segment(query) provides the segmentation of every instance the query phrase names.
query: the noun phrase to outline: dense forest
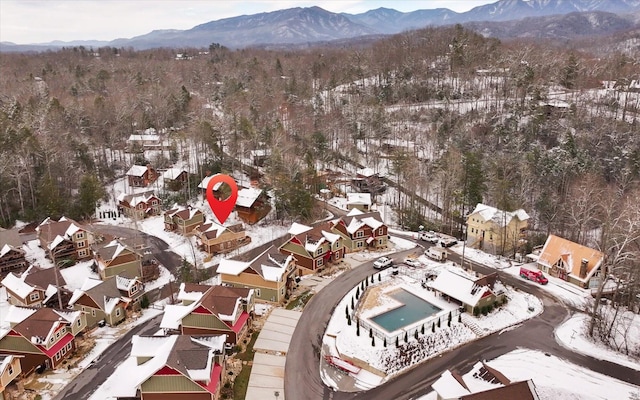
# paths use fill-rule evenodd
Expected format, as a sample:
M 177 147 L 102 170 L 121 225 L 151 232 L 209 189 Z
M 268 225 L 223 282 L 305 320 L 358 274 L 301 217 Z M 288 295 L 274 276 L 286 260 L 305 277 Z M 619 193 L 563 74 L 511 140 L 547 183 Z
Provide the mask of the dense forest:
M 188 160 L 196 183 L 208 172 L 234 170 L 234 162 L 256 148 L 272 150 L 262 184 L 274 190 L 276 208 L 281 217 L 309 220 L 314 216 L 312 196 L 319 188 L 314 178 L 324 169 L 368 166 L 386 173 L 395 183 L 412 191 L 392 199 L 401 225 L 411 228 L 421 225 L 459 233 L 459 219 L 481 201 L 507 211 L 523 207 L 532 216 L 530 246 L 540 244 L 550 232 L 602 249 L 609 257 L 610 265 L 637 263 L 640 227 L 639 193 L 640 156 L 638 72 L 639 54 L 618 52 L 596 56 L 563 46 L 523 41 L 499 42 L 455 26 L 412 31 L 371 42 L 321 46 L 296 51 L 249 49 L 232 51 L 214 43 L 207 49 L 160 49 L 144 51 L 110 48 L 93 49 L 78 47 L 36 54 L 1 54 L 0 59 L 0 224 L 6 228 L 18 220 L 37 221 L 49 216 L 91 217 L 97 201 L 109 195 L 103 187 L 122 175 L 134 163 L 168 167 L 178 161 Z M 127 146 L 127 137 L 150 128 L 166 133 L 172 146 L 154 160 L 146 160 L 143 151 Z M 437 205 L 442 211 L 434 215 L 418 198 Z

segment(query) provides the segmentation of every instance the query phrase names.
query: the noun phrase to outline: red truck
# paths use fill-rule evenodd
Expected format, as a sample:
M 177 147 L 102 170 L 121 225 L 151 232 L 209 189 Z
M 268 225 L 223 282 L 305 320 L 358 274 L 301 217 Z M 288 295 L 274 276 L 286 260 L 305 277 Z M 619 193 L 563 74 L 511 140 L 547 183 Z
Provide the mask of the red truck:
M 520 267 L 520 275 L 521 277 L 544 285 L 548 283 L 548 280 L 539 269 Z

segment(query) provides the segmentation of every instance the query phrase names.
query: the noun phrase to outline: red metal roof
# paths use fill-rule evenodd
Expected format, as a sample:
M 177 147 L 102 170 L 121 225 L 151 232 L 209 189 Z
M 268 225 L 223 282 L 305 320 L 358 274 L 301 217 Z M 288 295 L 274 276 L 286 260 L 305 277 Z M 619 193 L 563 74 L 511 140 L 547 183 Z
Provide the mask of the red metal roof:
M 211 372 L 209 385 L 206 385 L 201 382 L 197 382 L 200 386 L 206 389 L 209 393 L 215 394 L 220 381 L 222 368 L 219 364 L 215 363 L 213 367 Z
M 48 349 L 41 345 L 36 345 L 37 348 L 41 350 L 42 353 L 47 355 L 49 358 L 53 358 L 57 352 L 61 350 L 66 345 L 74 340 L 74 336 L 70 333 L 68 333 L 60 339 L 54 346 Z
M 249 317 L 249 315 L 245 310 L 240 316 L 236 322 L 231 328 L 235 333 L 238 333 L 246 323 Z

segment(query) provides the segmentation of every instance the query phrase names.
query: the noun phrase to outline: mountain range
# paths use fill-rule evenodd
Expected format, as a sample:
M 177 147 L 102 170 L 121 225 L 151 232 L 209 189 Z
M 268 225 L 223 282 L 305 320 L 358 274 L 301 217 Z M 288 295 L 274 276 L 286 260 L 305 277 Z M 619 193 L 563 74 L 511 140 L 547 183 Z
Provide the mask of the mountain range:
M 476 7 L 466 12 L 458 13 L 445 8 L 415 11 L 406 13 L 387 8 L 380 8 L 359 14 L 333 13 L 319 7 L 295 8 L 222 19 L 205 23 L 186 30 L 156 30 L 144 35 L 107 41 L 82 40 L 69 42 L 54 42 L 32 45 L 19 45 L 7 42 L 0 43 L 0 51 L 38 51 L 66 46 L 101 47 L 105 46 L 144 49 L 160 47 L 180 48 L 191 47 L 198 48 L 207 47 L 212 43 L 218 43 L 230 48 L 240 48 L 252 46 L 275 46 L 300 45 L 362 37 L 393 34 L 412 29 L 461 23 L 487 36 L 505 37 L 556 37 L 610 33 L 635 27 L 640 19 L 640 0 L 500 0 L 494 3 Z

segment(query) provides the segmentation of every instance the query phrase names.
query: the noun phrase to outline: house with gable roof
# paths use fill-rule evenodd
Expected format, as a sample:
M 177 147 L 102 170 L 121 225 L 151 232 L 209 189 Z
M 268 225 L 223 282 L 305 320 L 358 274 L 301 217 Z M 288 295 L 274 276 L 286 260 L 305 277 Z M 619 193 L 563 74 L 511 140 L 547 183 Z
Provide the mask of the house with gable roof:
M 246 333 L 250 325 L 254 307 L 254 289 L 222 286 L 218 285 L 213 286 L 196 284 L 182 283 L 177 298 L 183 302 L 179 305 L 167 305 L 160 326 L 168 332 L 179 332 L 184 335 L 226 335 L 226 342 L 235 345 Z
M 164 213 L 164 225 L 166 231 L 177 232 L 183 235 L 190 233 L 196 226 L 201 225 L 204 221 L 204 215 L 202 211 L 196 208 L 189 206 L 179 206 L 177 205 Z
M 115 238 L 114 240 L 97 244 L 92 246 L 94 258 L 97 264 L 97 267 L 100 278 L 104 280 L 110 277 L 118 275 L 130 278 L 140 277 L 142 275 L 141 260 L 142 256 L 123 241 Z
M 348 210 L 358 209 L 363 212 L 369 212 L 371 208 L 372 202 L 371 193 L 347 193 L 347 199 L 346 206 Z
M 36 228 L 37 236 L 40 242 L 40 246 L 44 249 L 47 257 L 51 254 L 53 263 L 64 262 L 74 262 L 89 259 L 92 255 L 90 247 L 94 240 L 93 234 L 82 227 L 76 222 L 66 217 L 62 217 L 57 221 L 47 218 Z
M 158 176 L 159 176 L 156 170 L 149 164 L 145 165 L 147 166 L 135 165 L 131 166 L 129 170 L 126 173 L 128 183 L 129 187 L 146 187 L 157 180 Z
M 162 173 L 164 185 L 168 187 L 170 190 L 177 191 L 182 189 L 189 178 L 189 174 L 188 171 L 182 168 L 170 168 Z
M 57 310 L 49 308 L 40 308 L 36 309 L 11 306 L 6 319 L 10 323 L 10 328 L 0 333 L 0 355 L 14 355 L 21 356 L 20 361 L 23 374 L 28 375 L 41 365 L 47 368 L 56 369 L 75 349 L 75 337 L 86 328 L 86 320 L 83 313 Z
M 139 193 L 127 194 L 123 193 L 118 196 L 118 210 L 130 218 L 138 220 L 141 220 L 148 216 L 160 215 L 162 201 L 155 195 L 153 191 L 147 191 Z
M 208 220 L 204 223 L 196 226 L 192 231 L 196 238 L 196 243 L 198 248 L 212 255 L 223 253 L 227 253 L 245 245 L 251 242 L 251 238 L 246 233 L 243 224 L 237 224 L 226 227 L 215 222 Z
M 309 227 L 295 222 L 289 230 L 290 238 L 279 247 L 279 251 L 286 255 L 291 255 L 295 258 L 299 273 L 301 275 L 311 274 L 327 265 L 341 261 L 344 257 L 345 252 L 345 248 L 342 237 L 331 230 L 331 224 L 327 222 L 313 227 Z
M 18 306 L 32 307 L 36 308 L 45 307 L 58 307 L 58 296 L 62 296 L 61 298 L 63 305 L 66 305 L 71 293 L 65 288 L 66 282 L 62 275 L 56 268 L 48 268 L 44 269 L 34 265 L 30 267 L 20 275 L 11 273 L 4 278 L 1 283 L 6 289 L 8 297 L 9 303 Z
M 200 337 L 193 337 L 181 335 L 161 336 L 144 336 L 136 335 L 132 337 L 131 357 L 135 358 L 136 362 L 130 373 L 131 380 L 127 380 L 114 389 L 114 395 L 120 398 L 164 399 L 215 400 L 219 398 L 222 380 L 225 375 L 224 337 L 220 336 Z
M 374 249 L 385 248 L 388 244 L 388 230 L 378 212 L 362 213 L 359 209 L 354 209 L 345 216 L 335 220 L 331 221 L 332 232 L 337 233 L 343 238 L 347 251 L 351 252 L 355 252 L 367 249 Z
M 538 267 L 549 275 L 562 279 L 582 288 L 593 288 L 598 287 L 600 280 L 600 273 L 602 265 L 604 261 L 604 253 L 576 243 L 555 235 L 550 235 L 544 245 L 537 261 Z
M 474 210 L 467 217 L 467 233 L 466 238 L 468 246 L 495 254 L 505 254 L 511 252 L 515 252 L 526 236 L 526 231 L 528 227 L 529 215 L 522 209 L 510 212 L 505 211 L 480 203 L 478 203 Z
M 127 310 L 131 310 L 138 309 L 141 297 L 144 293 L 144 286 L 140 280 L 136 278 L 132 279 L 118 276 L 112 276 L 103 281 L 98 279 L 91 278 L 87 278 L 80 289 L 75 290 L 68 304 L 75 310 L 83 312 L 86 316 L 87 322 L 87 326 L 92 327 L 104 320 L 107 325 L 114 326 L 123 321 L 126 317 Z
M 293 255 L 284 255 L 272 246 L 252 260 L 247 262 L 228 259 L 222 259 L 216 269 L 222 284 L 237 287 L 249 288 L 253 289 L 255 298 L 260 300 L 277 303 L 282 303 L 295 287 L 296 267 L 296 262 Z
M 0 278 L 5 276 L 11 272 L 20 272 L 24 271 L 27 267 L 27 262 L 25 256 L 26 252 L 22 248 L 15 247 L 9 244 L 4 244 L 0 250 Z
M 506 399 L 529 400 L 539 400 L 533 381 L 529 380 L 514 382 L 509 379 L 499 371 L 491 367 L 484 362 L 479 362 L 474 365 L 471 373 L 465 376 L 461 376 L 458 372 L 447 370 L 441 374 L 441 377 L 433 383 L 432 388 L 435 391 L 437 400 L 483 400 Z
M 444 269 L 440 272 L 436 279 L 428 284 L 429 287 L 445 296 L 450 300 L 456 302 L 460 305 L 465 308 L 467 312 L 475 315 L 485 307 L 493 306 L 497 303 L 500 304 L 504 301 L 505 295 L 503 291 L 494 288 L 497 277 L 497 273 L 493 273 L 479 278 L 472 277 Z
M 235 210 L 242 221 L 249 224 L 255 224 L 267 215 L 271 209 L 269 198 L 266 194 L 263 189 L 255 188 L 243 188 L 238 191 L 238 197 L 236 201 Z
M 21 356 L 9 355 L 0 356 L 0 400 L 9 399 L 13 397 L 5 397 L 5 390 L 22 372 L 21 366 L 20 362 Z

